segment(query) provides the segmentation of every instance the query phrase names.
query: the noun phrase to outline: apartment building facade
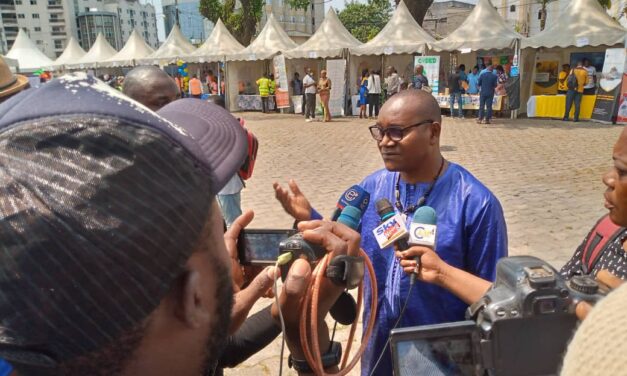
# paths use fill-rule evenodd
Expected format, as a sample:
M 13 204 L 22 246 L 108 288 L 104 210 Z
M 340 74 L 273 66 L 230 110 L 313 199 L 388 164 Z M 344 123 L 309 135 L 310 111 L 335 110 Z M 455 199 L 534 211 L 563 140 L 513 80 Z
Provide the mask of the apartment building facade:
M 150 4 L 142 4 L 136 0 L 124 0 L 120 1 L 104 0 L 0 0 L 0 52 L 5 53 L 11 48 L 20 28 L 26 30 L 30 37 L 44 53 L 52 59 L 58 57 L 63 51 L 70 37 L 74 36 L 85 50 L 90 49 L 99 31 L 104 33 L 112 47 L 119 49 L 128 38 L 135 27 L 149 44 L 154 47 L 158 47 L 157 22 L 154 6 Z

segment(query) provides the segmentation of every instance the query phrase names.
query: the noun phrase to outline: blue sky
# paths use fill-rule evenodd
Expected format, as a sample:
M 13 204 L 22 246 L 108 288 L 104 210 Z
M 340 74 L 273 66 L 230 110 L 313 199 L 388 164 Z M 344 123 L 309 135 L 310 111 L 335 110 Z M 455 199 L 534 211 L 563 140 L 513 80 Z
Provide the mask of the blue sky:
M 162 15 L 162 11 L 161 0 L 141 0 L 142 3 L 150 3 L 154 5 L 156 9 L 157 17 L 157 25 L 159 36 L 159 41 L 163 41 L 166 39 Z M 325 9 L 332 5 L 336 9 L 341 10 L 344 8 L 346 0 L 313 0 L 316 1 L 324 1 L 325 5 Z M 477 0 L 457 0 L 469 3 L 476 3 Z M 435 2 L 448 1 L 446 0 L 435 0 Z M 366 0 L 354 0 L 360 2 L 366 2 Z

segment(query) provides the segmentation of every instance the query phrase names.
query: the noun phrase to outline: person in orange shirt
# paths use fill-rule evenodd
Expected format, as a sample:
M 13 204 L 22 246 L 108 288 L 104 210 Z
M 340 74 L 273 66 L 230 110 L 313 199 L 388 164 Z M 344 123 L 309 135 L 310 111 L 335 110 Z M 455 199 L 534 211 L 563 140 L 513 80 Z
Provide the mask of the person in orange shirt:
M 566 107 L 563 121 L 569 121 L 569 116 L 573 103 L 575 106 L 574 121 L 579 122 L 579 118 L 582 96 L 583 98 L 584 86 L 588 77 L 588 73 L 584 67 L 582 61 L 579 61 L 576 68 L 571 71 L 566 81 L 568 89 L 566 99 Z M 575 86 L 571 85 L 571 75 L 576 81 L 577 85 Z
M 202 82 L 198 79 L 196 75 L 193 75 L 191 80 L 189 82 L 189 93 L 191 97 L 200 99 L 203 93 L 203 91 Z

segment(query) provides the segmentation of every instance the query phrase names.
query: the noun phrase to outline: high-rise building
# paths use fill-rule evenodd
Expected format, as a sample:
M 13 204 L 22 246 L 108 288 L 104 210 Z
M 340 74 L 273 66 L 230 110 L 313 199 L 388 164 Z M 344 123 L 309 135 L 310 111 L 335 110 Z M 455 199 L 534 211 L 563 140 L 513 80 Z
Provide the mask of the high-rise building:
M 162 0 L 164 19 L 166 37 L 177 23 L 177 18 L 182 33 L 189 39 L 192 44 L 199 45 L 209 36 L 213 28 L 213 23 L 203 17 L 199 11 L 199 0 Z
M 258 31 L 262 29 L 266 22 L 269 14 L 273 14 L 277 21 L 281 24 L 288 35 L 298 43 L 301 43 L 308 39 L 318 28 L 324 19 L 325 13 L 324 6 L 324 2 L 320 1 L 312 1 L 307 10 L 296 10 L 288 6 L 286 0 L 265 0 L 265 4 L 262 17 L 259 24 Z
M 452 1 L 434 2 L 428 9 L 423 22 L 422 27 L 432 35 L 438 38 L 443 38 L 458 28 L 464 21 L 476 5 L 462 1 Z
M 158 48 L 158 41 L 155 8 L 149 4 L 141 4 L 136 0 L 0 0 L 0 52 L 5 53 L 11 48 L 20 28 L 25 29 L 29 36 L 46 55 L 54 59 L 62 53 L 70 37 L 74 36 L 85 49 L 91 47 L 98 32 L 103 32 L 112 46 L 117 49 L 121 48 L 130 35 L 133 29 L 137 29 L 149 45 Z

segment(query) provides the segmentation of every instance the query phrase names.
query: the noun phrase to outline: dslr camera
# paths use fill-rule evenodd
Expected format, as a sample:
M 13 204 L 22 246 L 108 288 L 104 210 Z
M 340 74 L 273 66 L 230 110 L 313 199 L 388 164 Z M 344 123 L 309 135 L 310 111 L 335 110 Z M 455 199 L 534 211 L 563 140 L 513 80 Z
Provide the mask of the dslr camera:
M 557 375 L 568 343 L 576 328 L 575 306 L 582 301 L 594 303 L 606 295 L 592 277 L 576 276 L 569 280 L 564 278 L 549 264 L 535 257 L 527 256 L 516 256 L 502 259 L 498 262 L 496 280 L 492 288 L 477 302 L 468 308 L 466 321 L 398 329 L 392 330 L 391 337 L 392 354 L 396 376 L 419 375 L 477 375 L 510 376 Z

